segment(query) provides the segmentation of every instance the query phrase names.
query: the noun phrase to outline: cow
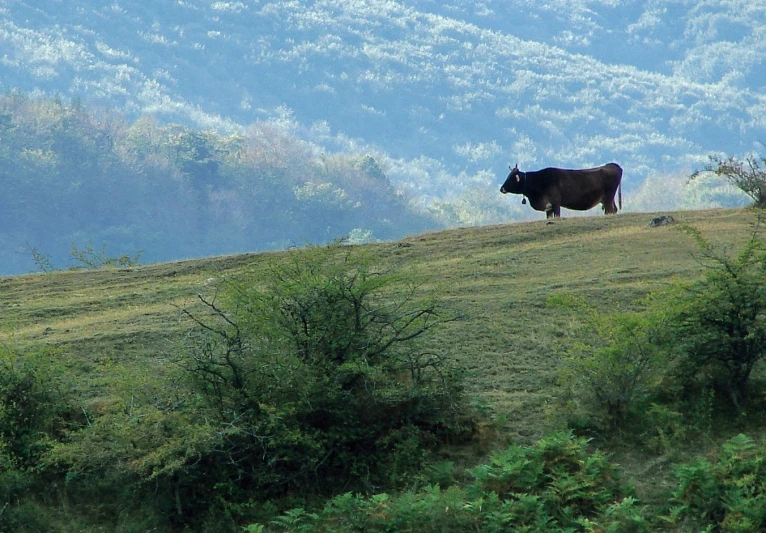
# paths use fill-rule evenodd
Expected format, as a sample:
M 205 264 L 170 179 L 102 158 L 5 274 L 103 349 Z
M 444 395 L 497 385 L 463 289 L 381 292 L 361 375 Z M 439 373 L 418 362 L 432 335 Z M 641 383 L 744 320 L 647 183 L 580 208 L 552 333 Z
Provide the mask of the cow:
M 606 214 L 617 214 L 618 208 L 614 201 L 615 195 L 619 193 L 619 209 L 622 209 L 621 181 L 622 175 L 622 168 L 614 162 L 602 166 L 589 169 L 573 170 L 554 168 L 546 168 L 538 171 L 526 172 L 519 171 L 517 164 L 512 170 L 499 191 L 504 194 L 509 193 L 524 195 L 523 204 L 528 198 L 533 209 L 546 212 L 546 218 L 560 217 L 561 207 L 574 210 L 588 210 L 601 203 Z

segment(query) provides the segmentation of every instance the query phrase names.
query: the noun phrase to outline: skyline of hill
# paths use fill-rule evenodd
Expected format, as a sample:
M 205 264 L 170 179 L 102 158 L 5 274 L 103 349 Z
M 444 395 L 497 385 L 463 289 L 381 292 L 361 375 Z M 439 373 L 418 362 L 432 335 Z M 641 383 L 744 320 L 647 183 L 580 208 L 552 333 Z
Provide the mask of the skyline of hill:
M 449 199 L 468 189 L 495 189 L 510 162 L 525 168 L 589 166 L 617 160 L 625 169 L 625 190 L 638 190 L 646 178 L 655 179 L 700 168 L 711 152 L 744 156 L 763 147 L 757 143 L 766 138 L 766 30 L 766 6 L 741 0 L 696 2 L 595 0 L 533 2 L 395 1 L 181 1 L 150 4 L 126 0 L 96 5 L 80 0 L 9 1 L 0 6 L 0 78 L 5 87 L 61 95 L 120 110 L 128 115 L 151 114 L 159 118 L 223 132 L 237 131 L 256 121 L 269 121 L 330 151 L 371 151 L 385 161 L 392 184 L 411 190 L 424 201 Z

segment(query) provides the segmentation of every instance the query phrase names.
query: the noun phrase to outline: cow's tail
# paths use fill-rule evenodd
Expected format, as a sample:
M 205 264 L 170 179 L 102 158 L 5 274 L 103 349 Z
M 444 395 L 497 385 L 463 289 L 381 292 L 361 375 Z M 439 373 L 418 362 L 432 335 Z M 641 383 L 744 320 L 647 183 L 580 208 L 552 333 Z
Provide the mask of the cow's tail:
M 618 186 L 618 198 L 619 210 L 622 211 L 622 201 L 621 186 L 621 182 Z
M 615 164 L 615 165 L 617 172 L 618 187 L 617 191 L 618 193 L 618 197 L 619 211 L 623 210 L 622 209 L 622 201 L 621 184 L 622 180 L 623 170 L 619 165 Z

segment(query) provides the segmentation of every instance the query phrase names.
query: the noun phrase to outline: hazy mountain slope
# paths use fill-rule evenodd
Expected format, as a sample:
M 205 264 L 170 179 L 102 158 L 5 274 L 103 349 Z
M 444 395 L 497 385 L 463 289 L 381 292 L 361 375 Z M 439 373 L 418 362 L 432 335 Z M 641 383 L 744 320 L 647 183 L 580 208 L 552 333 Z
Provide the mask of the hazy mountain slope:
M 55 99 L 31 98 L 15 92 L 0 99 L 0 276 L 78 265 L 79 250 L 100 250 L 104 242 L 110 247 L 109 256 L 133 255 L 143 249 L 143 260 L 158 261 L 288 247 L 296 244 L 321 243 L 344 237 L 355 243 L 381 239 L 393 239 L 444 226 L 434 217 L 422 210 L 410 196 L 393 186 L 373 156 L 356 154 L 322 154 L 316 146 L 260 122 L 239 134 L 225 135 L 198 131 L 178 125 L 163 125 L 145 116 L 133 122 L 115 113 L 76 103 L 66 104 Z
M 147 111 L 168 119 L 190 121 L 208 127 L 232 127 L 264 118 L 280 118 L 312 139 L 329 147 L 370 144 L 400 161 L 391 178 L 439 197 L 462 183 L 434 181 L 435 168 L 451 175 L 474 175 L 486 169 L 499 176 L 509 161 L 531 167 L 547 164 L 578 166 L 616 160 L 626 168 L 626 187 L 634 187 L 647 176 L 691 168 L 713 150 L 742 154 L 766 137 L 766 64 L 766 5 L 745 0 L 675 1 L 666 0 L 522 1 L 314 1 L 117 1 L 109 3 L 7 0 L 0 5 L 0 78 L 5 86 L 82 96 L 130 112 Z

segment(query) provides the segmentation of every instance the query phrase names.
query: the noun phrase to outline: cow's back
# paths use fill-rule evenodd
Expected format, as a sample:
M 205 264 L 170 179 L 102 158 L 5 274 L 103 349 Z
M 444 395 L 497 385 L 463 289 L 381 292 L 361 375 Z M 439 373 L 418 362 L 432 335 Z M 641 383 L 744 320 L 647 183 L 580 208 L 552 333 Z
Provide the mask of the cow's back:
M 612 205 L 614 196 L 620 184 L 622 173 L 621 167 L 613 162 L 602 166 L 586 169 L 551 169 L 551 175 L 557 176 L 556 181 L 558 185 L 558 199 L 562 207 L 577 210 L 588 210 L 600 203 Z

